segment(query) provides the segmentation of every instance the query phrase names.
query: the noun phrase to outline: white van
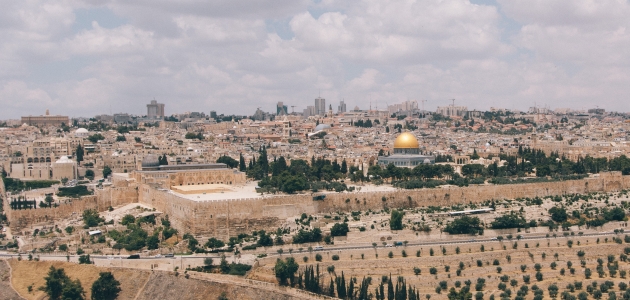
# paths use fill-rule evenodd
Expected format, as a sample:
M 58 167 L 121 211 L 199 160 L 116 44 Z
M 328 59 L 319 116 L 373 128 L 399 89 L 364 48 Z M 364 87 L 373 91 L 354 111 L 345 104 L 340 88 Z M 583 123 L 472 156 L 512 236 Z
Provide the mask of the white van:
M 322 246 L 316 246 L 313 248 L 315 251 L 319 251 L 324 249 L 324 247 Z

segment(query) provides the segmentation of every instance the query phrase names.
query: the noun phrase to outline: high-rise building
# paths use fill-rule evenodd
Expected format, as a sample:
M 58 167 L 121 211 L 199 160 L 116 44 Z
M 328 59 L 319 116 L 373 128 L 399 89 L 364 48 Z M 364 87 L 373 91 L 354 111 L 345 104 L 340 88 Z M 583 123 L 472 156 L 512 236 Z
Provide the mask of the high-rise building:
M 118 124 L 125 124 L 131 122 L 132 119 L 130 115 L 126 113 L 118 113 L 113 115 L 113 121 Z
M 320 97 L 319 97 L 315 99 L 315 115 L 323 116 L 326 114 L 325 99 Z
M 303 110 L 303 117 L 308 118 L 308 117 L 316 115 L 316 108 L 313 106 L 307 106 L 307 108 Z
M 147 104 L 147 117 L 150 119 L 164 118 L 164 110 L 165 104 L 161 103 L 157 103 L 157 101 L 155 100 L 151 100 L 150 104 Z
M 396 104 L 390 105 L 388 106 L 388 110 L 389 114 L 400 113 L 406 114 L 408 113 L 412 113 L 418 110 L 418 105 L 417 101 L 413 100 L 409 101 L 405 101 L 400 104 Z
M 288 114 L 287 110 L 287 106 L 282 103 L 284 102 L 278 102 L 277 105 L 277 111 L 276 115 L 280 116 L 281 115 L 286 115 Z
M 345 100 L 341 100 L 339 105 L 338 108 L 338 113 L 345 113 L 346 111 L 346 105 L 344 101 Z
M 451 105 L 447 106 L 437 107 L 436 113 L 440 114 L 444 116 L 452 117 L 457 116 L 464 116 L 468 110 L 466 106 L 458 106 Z

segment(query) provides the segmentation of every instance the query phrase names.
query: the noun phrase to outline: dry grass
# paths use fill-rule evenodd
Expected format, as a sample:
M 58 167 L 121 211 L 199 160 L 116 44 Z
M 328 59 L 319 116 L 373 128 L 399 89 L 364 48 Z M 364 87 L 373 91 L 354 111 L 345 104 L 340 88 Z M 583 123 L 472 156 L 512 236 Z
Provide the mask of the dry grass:
M 68 276 L 72 279 L 79 279 L 86 293 L 86 299 L 90 299 L 91 294 L 90 290 L 93 283 L 99 276 L 99 272 L 109 271 L 113 273 L 114 277 L 120 281 L 122 290 L 118 299 L 134 299 L 138 292 L 149 278 L 150 272 L 139 270 L 108 268 L 101 268 L 90 265 L 81 265 L 72 263 L 49 261 L 18 261 L 14 259 L 9 261 L 12 268 L 12 284 L 21 296 L 27 299 L 44 299 L 45 293 L 37 289 L 45 284 L 44 278 L 52 265 L 56 268 L 63 268 Z M 27 286 L 32 286 L 33 291 L 29 294 Z
M 300 266 L 315 264 L 315 255 L 319 252 L 323 257 L 323 261 L 319 263 L 326 287 L 331 274 L 326 273 L 327 266 L 335 265 L 335 273 L 340 276 L 343 271 L 346 278 L 356 276 L 359 280 L 363 277 L 371 276 L 373 281 L 370 291 L 374 289 L 384 275 L 395 277 L 402 276 L 406 278 L 407 283 L 418 288 L 421 294 L 431 294 L 431 299 L 446 299 L 447 290 L 438 295 L 434 292 L 440 281 L 447 281 L 449 289 L 457 281 L 472 280 L 473 295 L 476 278 L 485 278 L 487 287 L 483 290 L 486 300 L 492 293 L 497 297 L 501 291 L 497 289 L 500 276 L 507 275 L 512 279 L 517 279 L 519 286 L 523 284 L 522 275 L 531 275 L 530 287 L 535 284 L 544 289 L 547 297 L 547 286 L 555 282 L 562 292 L 567 284 L 576 281 L 583 281 L 585 285 L 595 281 L 601 282 L 608 280 L 615 282 L 615 291 L 620 292 L 616 287 L 620 281 L 628 282 L 628 278 L 609 277 L 606 270 L 606 277 L 599 278 L 596 271 L 597 257 L 606 261 L 606 255 L 613 254 L 617 262 L 624 249 L 630 244 L 617 244 L 611 241 L 613 236 L 608 236 L 609 242 L 605 244 L 603 236 L 601 243 L 597 244 L 594 237 L 575 237 L 567 238 L 555 238 L 535 240 L 518 241 L 518 249 L 512 249 L 514 241 L 475 243 L 446 246 L 447 254 L 443 256 L 439 245 L 418 247 L 414 246 L 405 247 L 369 249 L 346 251 L 323 251 L 310 253 L 294 253 L 293 255 Z M 249 278 L 271 282 L 276 282 L 273 269 L 277 256 L 259 260 L 260 266 L 250 274 Z M 586 267 L 591 269 L 593 273 L 591 279 L 585 279 L 584 270 L 580 265 L 580 259 L 576 254 L 579 249 L 585 252 Z M 534 266 L 537 262 L 541 264 L 544 281 L 536 281 Z M 630 271 L 630 263 L 619 261 L 619 270 Z M 572 276 L 567 268 L 567 261 L 571 261 L 576 272 Z M 460 261 L 466 265 L 459 276 L 455 275 Z M 495 259 L 499 260 L 502 270 L 500 274 L 492 263 Z M 432 266 L 438 269 L 438 275 L 430 275 L 429 270 Z M 421 275 L 414 275 L 414 266 L 421 269 Z M 555 261 L 558 266 L 555 271 L 550 268 L 550 264 Z M 566 246 L 568 239 L 575 242 L 572 248 Z M 340 258 L 337 262 L 331 259 L 333 254 L 338 254 Z M 520 265 L 528 265 L 525 272 L 520 271 Z M 309 257 L 308 263 L 303 263 L 302 256 Z M 434 256 L 429 255 L 429 248 L 434 248 Z M 476 260 L 484 262 L 482 267 L 477 266 Z M 480 252 L 481 244 L 485 244 L 485 252 Z M 416 257 L 416 250 L 421 250 L 421 257 Z M 560 275 L 560 268 L 565 268 L 565 275 Z M 456 254 L 455 247 L 460 247 L 460 254 Z M 393 254 L 393 258 L 387 258 L 390 250 Z M 446 265 L 450 266 L 449 272 L 444 271 Z M 400 255 L 404 249 L 408 257 Z M 542 253 L 546 253 L 546 258 L 542 259 Z M 558 253 L 558 259 L 554 258 L 554 253 Z M 515 288 L 511 286 L 512 292 L 516 292 Z M 523 246 L 528 242 L 529 248 Z M 511 261 L 506 260 L 509 254 Z M 540 247 L 534 246 L 540 242 Z M 582 242 L 578 247 L 577 241 Z M 503 244 L 507 249 L 503 251 Z M 532 297 L 531 291 L 528 297 Z

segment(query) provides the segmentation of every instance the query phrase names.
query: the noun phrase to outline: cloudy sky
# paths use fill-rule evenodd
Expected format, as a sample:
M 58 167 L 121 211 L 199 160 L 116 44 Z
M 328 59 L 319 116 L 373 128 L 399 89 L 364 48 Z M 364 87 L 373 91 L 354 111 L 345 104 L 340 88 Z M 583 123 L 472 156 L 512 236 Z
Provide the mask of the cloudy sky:
M 554 108 L 570 107 L 576 109 L 598 107 L 623 112 L 630 111 L 630 3 L 626 0 L 392 0 L 366 1 L 304 0 L 183 0 L 173 1 L 159 0 L 21 1 L 1 0 L 0 27 L 0 119 L 43 114 L 47 108 L 54 114 L 81 116 L 121 112 L 145 115 L 147 102 L 154 98 L 166 104 L 166 114 L 190 111 L 251 114 L 259 107 L 266 111 L 275 111 L 275 103 L 280 101 L 301 111 L 320 94 L 336 109 L 339 100 L 345 99 L 348 107 L 380 107 L 408 100 L 426 100 L 427 110 L 454 102 L 475 109 L 494 107 L 526 109 L 534 104 Z

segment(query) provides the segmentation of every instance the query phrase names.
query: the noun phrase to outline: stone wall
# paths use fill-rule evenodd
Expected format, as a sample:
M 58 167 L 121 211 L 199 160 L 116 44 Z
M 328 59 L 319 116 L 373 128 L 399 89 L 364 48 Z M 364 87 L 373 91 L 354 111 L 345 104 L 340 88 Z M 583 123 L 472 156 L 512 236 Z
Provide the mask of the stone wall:
M 214 201 L 196 201 L 182 198 L 164 189 L 157 189 L 144 185 L 140 186 L 138 201 L 153 207 L 169 215 L 174 227 L 183 232 L 190 232 L 196 234 L 207 234 L 223 238 L 241 233 L 249 233 L 253 230 L 268 230 L 278 227 L 288 218 L 301 214 L 345 212 L 361 210 L 379 210 L 385 208 L 403 208 L 427 206 L 442 206 L 458 204 L 476 203 L 488 200 L 506 199 L 579 193 L 617 191 L 630 187 L 630 176 L 623 176 L 618 172 L 602 173 L 599 177 L 580 180 L 510 185 L 487 185 L 463 187 L 447 187 L 431 189 L 407 190 L 399 190 L 392 192 L 329 193 L 323 201 L 313 201 L 312 195 L 285 195 L 260 198 Z
M 7 217 L 8 220 L 11 220 L 11 216 L 10 218 L 11 212 L 8 198 L 6 197 L 5 186 L 3 180 L 2 181 L 0 177 L 0 198 L 2 199 L 3 211 Z
M 568 181 L 509 185 L 487 185 L 463 187 L 444 187 L 431 189 L 401 190 L 380 192 L 328 193 L 323 201 L 314 201 L 311 194 L 267 196 L 263 198 L 256 198 L 210 201 L 196 201 L 181 197 L 166 189 L 158 188 L 148 184 L 138 184 L 130 182 L 96 190 L 94 196 L 90 196 L 53 208 L 12 211 L 7 212 L 12 228 L 16 231 L 36 223 L 53 221 L 58 219 L 71 217 L 73 213 L 81 213 L 86 209 L 96 209 L 103 211 L 110 207 L 139 202 L 150 206 L 168 215 L 174 227 L 182 233 L 204 234 L 218 237 L 223 239 L 243 233 L 250 233 L 254 230 L 272 230 L 280 226 L 288 219 L 303 213 L 309 214 L 373 210 L 380 210 L 384 208 L 403 208 L 429 206 L 441 206 L 482 202 L 488 200 L 493 200 L 580 193 L 617 191 L 630 188 L 630 176 L 622 176 L 620 172 L 601 173 L 598 177 Z
M 43 223 L 47 224 L 51 224 L 55 221 L 74 217 L 82 215 L 83 211 L 87 209 L 96 209 L 100 211 L 106 209 L 99 206 L 99 202 L 96 196 L 85 196 L 78 199 L 69 200 L 65 203 L 61 203 L 58 207 L 50 208 L 25 209 L 21 210 L 12 210 L 9 219 L 11 228 L 14 234 L 16 234 L 22 230 L 30 226 Z

